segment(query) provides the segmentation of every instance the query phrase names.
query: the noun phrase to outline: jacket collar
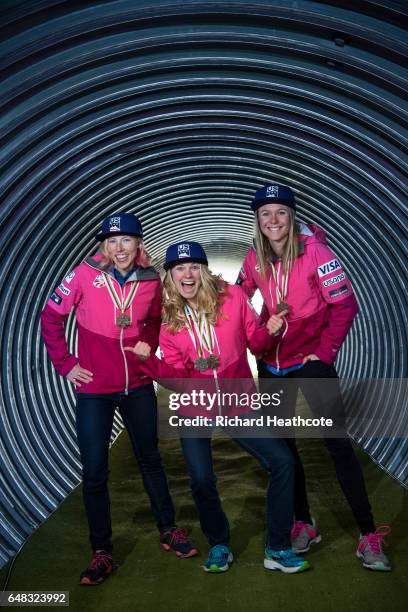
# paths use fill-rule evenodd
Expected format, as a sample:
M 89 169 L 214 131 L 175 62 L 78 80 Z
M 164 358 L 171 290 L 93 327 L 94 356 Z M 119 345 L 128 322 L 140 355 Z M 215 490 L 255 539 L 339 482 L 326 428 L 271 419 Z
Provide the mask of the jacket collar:
M 136 266 L 132 273 L 126 281 L 137 281 L 158 280 L 159 276 L 158 272 L 152 267 L 143 268 L 139 266 Z M 102 271 L 108 274 L 114 278 L 112 271 L 105 269 L 101 267 L 100 262 L 96 261 L 93 257 L 89 257 L 85 259 L 85 263 L 91 267 L 98 270 Z

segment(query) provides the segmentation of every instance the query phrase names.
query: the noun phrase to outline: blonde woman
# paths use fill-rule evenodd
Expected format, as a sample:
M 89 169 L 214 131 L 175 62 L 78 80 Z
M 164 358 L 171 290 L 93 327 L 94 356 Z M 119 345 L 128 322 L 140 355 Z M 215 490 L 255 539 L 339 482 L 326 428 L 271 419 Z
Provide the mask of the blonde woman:
M 207 256 L 201 245 L 189 240 L 169 246 L 166 253 L 163 308 L 163 319 L 159 341 L 163 359 L 156 358 L 148 343 L 140 342 L 126 349 L 134 352 L 142 361 L 142 367 L 147 374 L 162 381 L 172 379 L 175 386 L 180 379 L 183 385 L 196 390 L 232 381 L 250 381 L 253 387 L 251 371 L 247 359 L 247 345 L 253 353 L 262 352 L 275 342 L 275 335 L 282 325 L 282 316 L 271 317 L 266 328 L 261 326 L 243 291 L 239 287 L 227 284 L 208 270 Z M 268 569 L 294 573 L 308 569 L 309 564 L 291 551 L 290 538 L 293 510 L 293 458 L 284 440 L 269 438 L 232 437 L 235 442 L 258 460 L 269 473 L 267 497 L 267 533 L 264 566 Z M 204 437 L 181 436 L 181 445 L 191 479 L 192 494 L 199 514 L 201 527 L 209 542 L 210 550 L 203 569 L 207 572 L 214 573 L 226 572 L 233 559 L 230 543 L 229 522 L 223 510 L 217 489 L 212 459 L 211 436 L 213 429 L 209 427 Z
M 237 281 L 249 297 L 259 288 L 264 301 L 264 318 L 283 312 L 283 324 L 279 341 L 272 351 L 264 354 L 259 366 L 259 375 L 271 384 L 274 378 L 281 385 L 283 379 L 291 381 L 286 387 L 285 403 L 288 414 L 294 413 L 298 386 L 316 415 L 331 414 L 336 416 L 341 427 L 344 420 L 344 411 L 334 361 L 358 311 L 358 305 L 350 282 L 342 264 L 327 244 L 325 232 L 316 226 L 297 223 L 295 216 L 296 205 L 293 191 L 285 185 L 267 184 L 256 192 L 251 207 L 255 214 L 255 245 L 248 251 Z M 324 441 L 333 460 L 340 485 L 353 513 L 360 531 L 357 555 L 369 570 L 390 571 L 390 564 L 382 549 L 382 538 L 390 532 L 388 527 L 376 529 L 374 523 L 361 469 L 345 430 L 342 438 L 326 437 Z M 321 536 L 311 516 L 307 497 L 304 472 L 294 439 L 287 439 L 295 458 L 295 519 L 292 531 L 292 545 L 295 550 L 302 553 L 308 551 L 311 545 L 321 541 Z M 320 379 L 320 383 L 310 384 L 310 379 Z
M 160 534 L 160 545 L 165 550 L 172 550 L 181 558 L 194 556 L 197 552 L 188 540 L 185 531 L 175 526 L 174 509 L 157 445 L 157 404 L 152 382 L 141 370 L 135 357 L 123 351 L 124 343 L 146 340 L 155 350 L 157 346 L 161 317 L 161 283 L 157 272 L 152 268 L 143 245 L 142 227 L 138 218 L 131 213 L 119 213 L 106 218 L 96 238 L 102 245 L 96 255 L 85 260 L 71 272 L 53 292 L 42 314 L 42 333 L 50 357 L 56 370 L 75 385 L 76 399 L 76 431 L 83 469 L 83 497 L 88 521 L 93 558 L 89 566 L 80 576 L 80 585 L 91 586 L 100 584 L 113 571 L 112 548 L 112 534 L 108 485 L 108 454 L 115 410 L 118 406 L 129 435 Z M 64 324 L 73 307 L 76 315 L 78 335 L 78 358 L 69 352 L 64 331 Z

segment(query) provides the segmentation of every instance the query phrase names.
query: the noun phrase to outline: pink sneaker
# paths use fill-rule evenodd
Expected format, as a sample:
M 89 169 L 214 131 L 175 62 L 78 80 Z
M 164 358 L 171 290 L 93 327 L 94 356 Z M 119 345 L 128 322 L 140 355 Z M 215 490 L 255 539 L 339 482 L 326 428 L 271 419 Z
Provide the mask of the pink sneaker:
M 320 542 L 322 538 L 316 526 L 314 519 L 312 519 L 312 524 L 309 524 L 302 521 L 295 521 L 291 531 L 291 541 L 293 550 L 297 553 L 304 553 L 309 551 L 311 545 Z
M 377 528 L 375 532 L 364 535 L 363 537 L 361 534 L 356 554 L 358 558 L 362 561 L 365 568 L 378 571 L 391 571 L 391 566 L 387 556 L 382 552 L 383 538 L 388 535 L 389 535 L 391 530 L 389 526 L 382 526 Z

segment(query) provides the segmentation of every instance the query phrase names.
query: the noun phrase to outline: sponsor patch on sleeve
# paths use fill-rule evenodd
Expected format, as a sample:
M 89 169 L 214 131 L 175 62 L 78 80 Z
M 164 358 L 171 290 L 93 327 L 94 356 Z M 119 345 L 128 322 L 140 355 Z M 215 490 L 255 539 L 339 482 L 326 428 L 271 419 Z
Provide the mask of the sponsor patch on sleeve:
M 350 293 L 350 291 L 347 285 L 342 285 L 342 286 L 336 289 L 329 291 L 329 296 L 332 297 L 337 297 L 341 295 L 345 295 L 349 293 Z
M 62 297 L 59 295 L 54 291 L 51 295 L 50 298 L 52 301 L 58 305 L 62 302 Z
M 65 277 L 65 281 L 68 285 L 70 283 L 75 276 L 75 272 L 73 271 L 72 271 Z
M 336 258 L 319 266 L 318 266 L 317 270 L 319 277 L 323 277 L 331 273 L 335 272 L 342 267 L 338 260 Z
M 325 287 L 329 287 L 342 281 L 345 280 L 346 276 L 344 272 L 343 272 L 338 275 L 322 282 Z
M 67 288 L 61 283 L 58 288 L 63 294 L 67 296 L 70 295 L 71 291 L 71 290 Z

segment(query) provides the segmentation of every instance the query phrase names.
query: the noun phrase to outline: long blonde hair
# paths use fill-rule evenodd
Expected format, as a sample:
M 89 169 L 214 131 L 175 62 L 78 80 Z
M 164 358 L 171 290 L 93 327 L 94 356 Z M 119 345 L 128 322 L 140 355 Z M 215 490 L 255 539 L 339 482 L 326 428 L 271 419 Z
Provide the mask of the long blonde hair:
M 142 239 L 138 237 L 133 237 L 136 241 L 137 247 L 137 251 L 134 263 L 135 266 L 139 266 L 145 268 L 151 266 L 151 259 L 146 250 Z M 109 256 L 106 249 L 107 243 L 107 238 L 101 244 L 98 251 L 101 255 L 100 265 L 103 269 L 107 269 L 113 265 L 113 260 Z
M 201 283 L 196 296 L 198 311 L 204 313 L 209 324 L 215 325 L 220 315 L 220 311 L 227 291 L 227 285 L 223 279 L 219 276 L 212 274 L 207 265 L 201 263 L 200 268 Z M 162 318 L 163 322 L 168 324 L 168 330 L 173 333 L 180 331 L 186 324 L 184 310 L 187 300 L 181 296 L 176 287 L 170 271 L 172 270 L 168 270 L 163 281 L 163 303 Z
M 271 259 L 276 255 L 267 237 L 261 231 L 258 217 L 259 209 L 255 212 L 255 238 L 254 243 L 256 252 L 260 275 L 265 278 L 270 265 Z M 295 216 L 295 212 L 292 208 L 288 208 L 288 212 L 290 221 L 288 239 L 285 244 L 281 257 L 283 270 L 286 274 L 290 269 L 299 254 L 299 243 L 298 245 L 299 235 Z

